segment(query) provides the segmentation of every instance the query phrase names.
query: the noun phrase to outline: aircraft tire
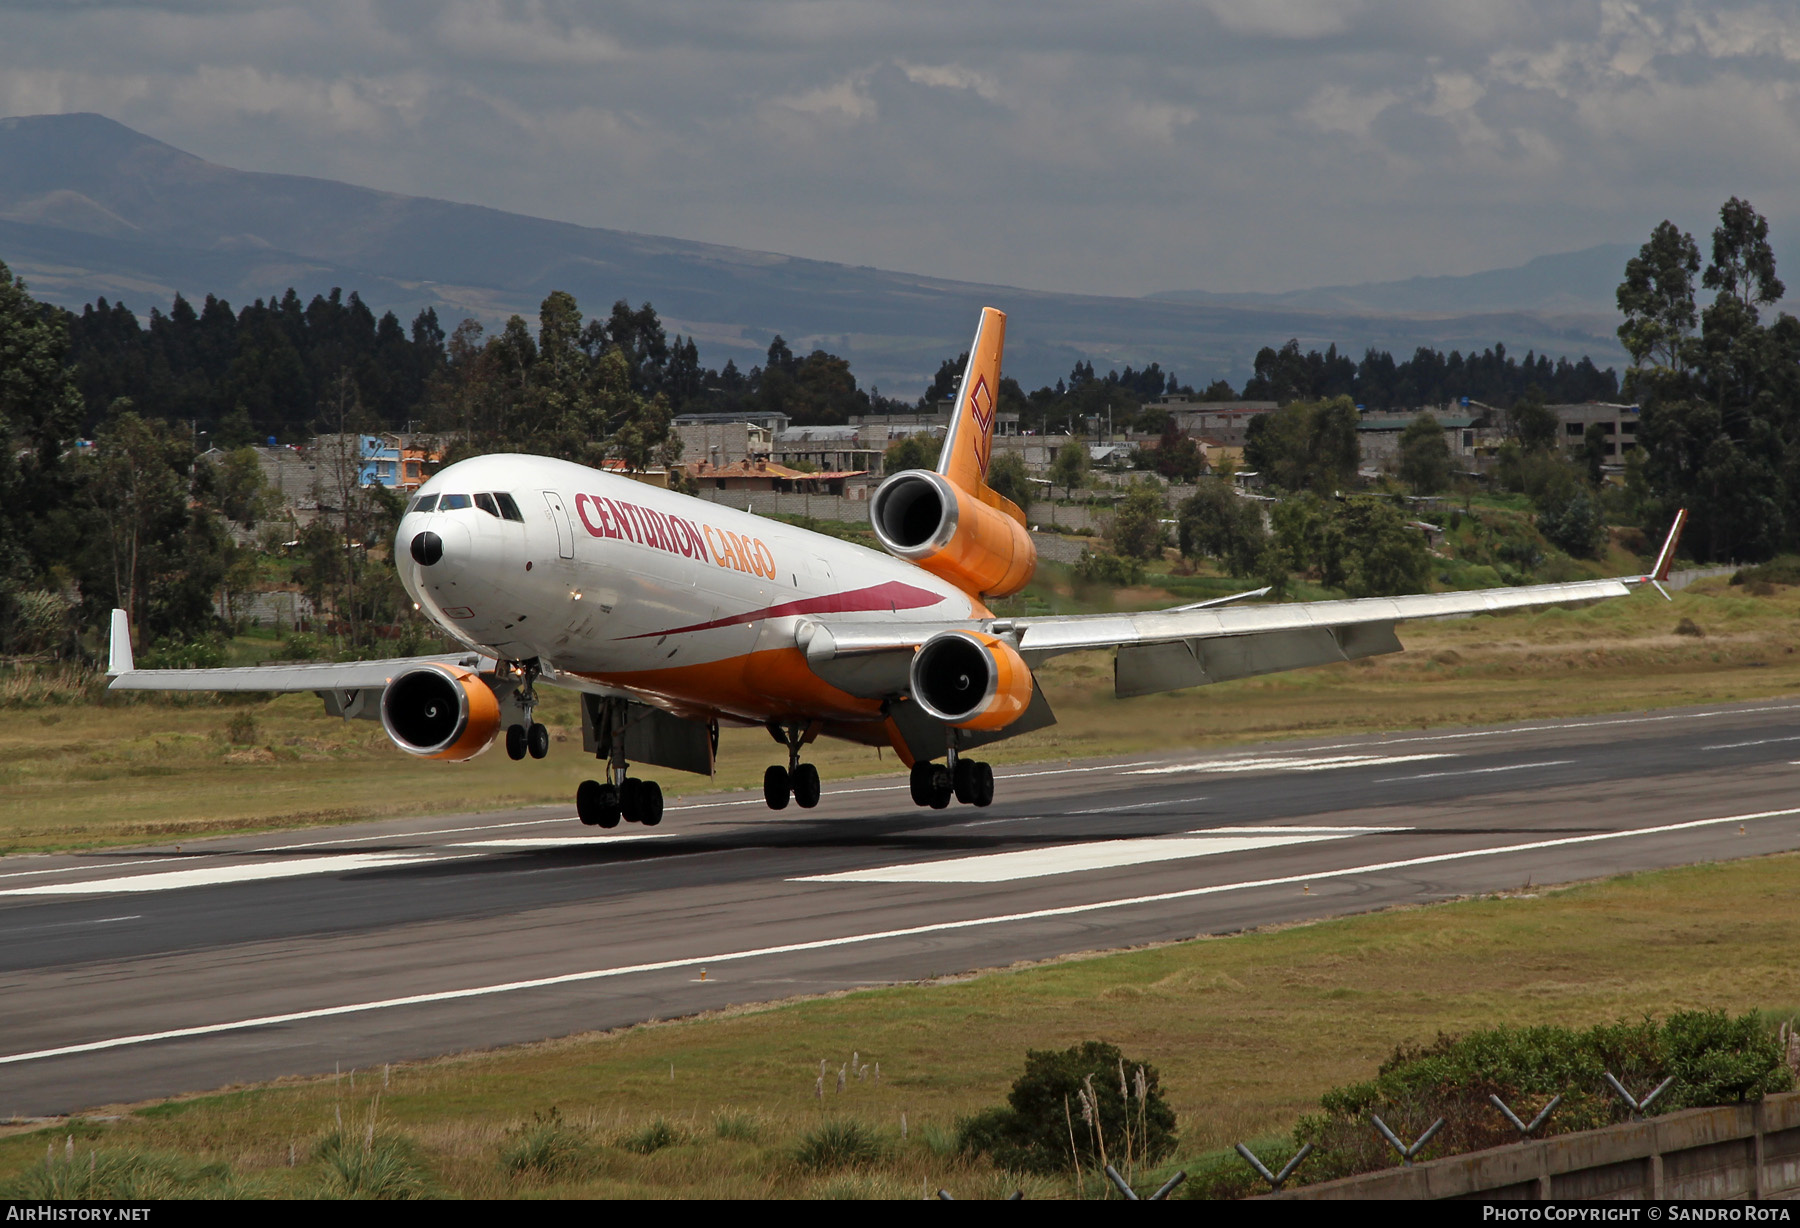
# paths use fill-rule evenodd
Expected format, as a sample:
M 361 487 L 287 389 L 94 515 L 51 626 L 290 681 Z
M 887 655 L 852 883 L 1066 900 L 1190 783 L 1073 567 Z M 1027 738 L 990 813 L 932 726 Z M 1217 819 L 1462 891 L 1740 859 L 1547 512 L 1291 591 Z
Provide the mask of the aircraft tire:
M 505 746 L 508 757 L 515 761 L 523 759 L 527 752 L 528 735 L 524 727 L 517 724 L 509 725 L 505 734 Z
M 818 771 L 814 765 L 804 763 L 797 766 L 791 777 L 792 792 L 794 799 L 801 808 L 814 808 L 821 799 L 822 787 Z
M 765 771 L 763 790 L 766 803 L 771 810 L 781 810 L 787 807 L 791 794 L 789 775 L 786 769 L 779 765 L 771 765 Z
M 579 818 L 584 825 L 606 828 L 616 827 L 620 820 L 619 807 L 612 788 L 597 781 L 587 780 L 579 786 L 576 793 L 576 804 Z
M 645 827 L 653 827 L 659 824 L 663 818 L 664 804 L 659 782 L 646 781 L 641 784 L 638 797 L 639 811 L 638 821 Z
M 549 732 L 543 724 L 534 722 L 530 725 L 525 738 L 525 746 L 531 758 L 540 760 L 546 757 L 550 743 Z
M 637 778 L 627 778 L 619 794 L 619 807 L 622 818 L 627 822 L 639 822 L 642 808 L 643 782 Z
M 932 809 L 941 810 L 947 808 L 954 795 L 954 786 L 951 772 L 945 767 L 934 765 L 932 775 L 932 791 L 929 804 Z
M 916 806 L 924 807 L 932 805 L 934 765 L 928 762 L 919 762 L 912 767 L 909 782 L 911 797 Z
M 973 804 L 976 794 L 976 769 L 979 765 L 973 760 L 959 759 L 952 775 L 953 793 L 957 802 L 964 804 Z
M 978 807 L 987 807 L 992 803 L 994 796 L 994 778 L 991 766 L 985 762 L 975 763 L 973 804 Z

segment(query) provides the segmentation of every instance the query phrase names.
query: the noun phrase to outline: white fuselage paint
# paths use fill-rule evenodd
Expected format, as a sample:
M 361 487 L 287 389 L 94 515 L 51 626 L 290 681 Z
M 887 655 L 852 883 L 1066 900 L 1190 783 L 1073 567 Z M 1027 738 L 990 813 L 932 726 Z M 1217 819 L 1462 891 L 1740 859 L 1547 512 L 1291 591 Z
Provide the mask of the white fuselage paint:
M 907 620 L 954 623 L 981 613 L 968 594 L 912 564 L 856 545 L 573 463 L 523 455 L 491 455 L 459 462 L 438 473 L 417 492 L 420 497 L 508 492 L 525 517 L 519 524 L 475 507 L 405 514 L 396 533 L 395 555 L 402 582 L 425 614 L 463 645 L 501 659 L 539 659 L 550 675 L 575 673 L 599 684 L 624 674 L 636 692 L 644 674 L 657 674 L 649 692 L 728 715 L 759 721 L 793 711 L 795 698 L 769 670 L 751 681 L 749 698 L 719 684 L 720 671 L 684 674 L 681 667 L 715 665 L 728 672 L 763 650 L 795 648 L 795 632 L 809 613 L 831 613 L 834 624 Z M 431 566 L 420 565 L 408 551 L 414 536 L 429 531 L 440 536 L 444 556 Z M 866 703 L 834 715 L 869 715 Z

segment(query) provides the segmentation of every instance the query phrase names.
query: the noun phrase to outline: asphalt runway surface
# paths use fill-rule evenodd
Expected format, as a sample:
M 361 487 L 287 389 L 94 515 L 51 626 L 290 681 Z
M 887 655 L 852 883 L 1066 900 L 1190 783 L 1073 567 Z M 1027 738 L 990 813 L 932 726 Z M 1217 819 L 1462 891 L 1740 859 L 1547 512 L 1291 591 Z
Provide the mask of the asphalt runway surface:
M 585 829 L 565 806 L 0 861 L 0 1116 L 36 1117 L 286 1075 L 327 1072 L 680 1016 L 736 1004 L 945 975 L 1009 963 L 1800 847 L 1800 700 L 1720 707 L 1001 768 L 991 808 L 915 809 L 899 776 L 830 783 L 818 809 L 769 812 L 757 794 L 718 795 L 671 804 L 659 828 Z

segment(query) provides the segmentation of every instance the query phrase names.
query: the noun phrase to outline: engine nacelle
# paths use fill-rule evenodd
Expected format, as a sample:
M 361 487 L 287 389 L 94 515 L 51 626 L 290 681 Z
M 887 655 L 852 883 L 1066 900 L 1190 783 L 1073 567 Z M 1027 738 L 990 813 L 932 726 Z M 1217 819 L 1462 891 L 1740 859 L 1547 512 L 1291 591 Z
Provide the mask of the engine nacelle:
M 1031 701 L 1034 684 L 1030 670 L 1011 644 L 987 634 L 963 631 L 945 631 L 929 638 L 917 649 L 910 669 L 911 697 L 927 714 L 957 727 L 974 730 L 998 730 L 1023 716 Z
M 417 667 L 392 678 L 381 695 L 381 722 L 390 739 L 401 749 L 416 756 L 458 762 L 473 758 L 491 745 L 502 726 L 498 699 L 477 673 L 460 666 L 434 663 Z
M 871 499 L 871 521 L 878 539 L 891 554 L 908 560 L 976 595 L 1007 596 L 1026 586 L 1035 571 L 1036 551 L 1026 527 L 1005 509 L 1012 506 L 997 495 L 991 496 L 1006 507 L 993 505 L 964 490 L 939 473 L 926 470 L 906 470 L 887 479 Z

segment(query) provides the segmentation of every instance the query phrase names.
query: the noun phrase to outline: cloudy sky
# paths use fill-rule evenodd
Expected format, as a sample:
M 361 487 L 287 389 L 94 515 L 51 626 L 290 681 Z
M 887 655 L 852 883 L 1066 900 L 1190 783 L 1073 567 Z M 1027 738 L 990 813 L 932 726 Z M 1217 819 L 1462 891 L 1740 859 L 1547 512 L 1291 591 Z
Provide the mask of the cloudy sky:
M 1602 242 L 1639 241 L 1665 216 L 1704 236 L 1726 195 L 1746 195 L 1783 234 L 1800 226 L 1800 6 L 1720 0 L 1060 0 L 512 0 L 109 3 L 0 0 L 0 115 L 95 110 L 211 160 L 242 168 L 316 175 L 590 224 L 1004 284 L 1131 294 L 1171 289 L 1266 290 L 1491 268 Z

